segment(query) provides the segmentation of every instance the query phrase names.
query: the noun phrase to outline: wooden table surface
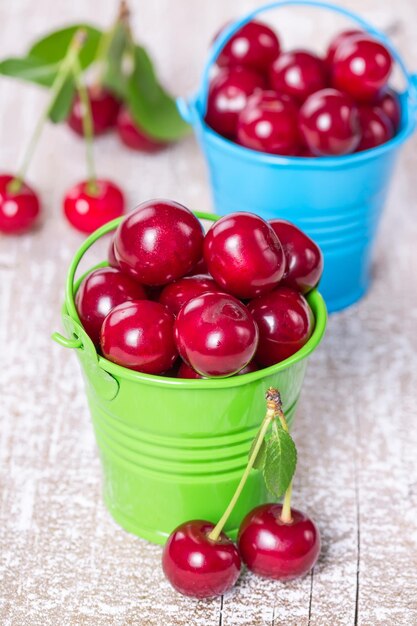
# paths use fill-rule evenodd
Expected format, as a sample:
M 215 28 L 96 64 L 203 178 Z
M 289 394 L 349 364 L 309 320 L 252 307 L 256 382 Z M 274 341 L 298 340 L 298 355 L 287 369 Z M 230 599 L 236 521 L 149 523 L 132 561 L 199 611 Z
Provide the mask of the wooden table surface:
M 399 162 L 376 245 L 374 283 L 368 296 L 357 306 L 330 318 L 326 338 L 319 351 L 311 358 L 294 433 L 300 453 L 293 503 L 311 513 L 321 529 L 324 549 L 314 572 L 303 580 L 284 584 L 263 580 L 245 572 L 236 588 L 223 598 L 197 602 L 179 596 L 165 581 L 160 568 L 161 549 L 124 532 L 111 519 L 101 500 L 100 468 L 76 356 L 52 343 L 50 333 L 60 327 L 59 314 L 66 268 L 82 237 L 70 229 L 61 215 L 61 199 L 66 189 L 85 176 L 83 144 L 64 127 L 46 127 L 28 178 L 43 196 L 44 222 L 36 232 L 19 238 L 0 238 L 0 623 L 5 626 L 118 625 L 168 626 L 347 625 L 417 625 L 417 417 L 417 274 L 416 137 L 408 143 Z M 187 94 L 196 86 L 211 35 L 229 18 L 261 3 L 257 0 L 170 1 L 133 2 L 135 29 L 154 55 L 166 84 L 179 94 Z M 113 135 L 97 141 L 96 157 L 99 174 L 115 179 L 126 191 L 131 209 L 140 201 L 157 196 L 171 197 L 198 211 L 212 208 L 203 160 L 192 137 L 157 156 L 147 157 L 122 149 Z M 109 24 L 114 10 L 113 1 L 16 0 L 0 3 L 0 57 L 22 52 L 33 38 L 65 22 L 97 19 L 101 25 Z M 0 170 L 14 170 L 46 95 L 39 89 L 0 77 Z M 343 3 L 361 12 L 381 28 L 390 29 L 409 66 L 417 70 L 417 4 L 412 0 L 381 3 L 377 0 L 357 0 Z M 282 11 L 281 29 L 285 45 L 325 42 L 336 23 L 327 13 L 318 23 L 311 20 L 312 13 Z M 102 259 L 104 250 L 97 249 L 94 258 Z

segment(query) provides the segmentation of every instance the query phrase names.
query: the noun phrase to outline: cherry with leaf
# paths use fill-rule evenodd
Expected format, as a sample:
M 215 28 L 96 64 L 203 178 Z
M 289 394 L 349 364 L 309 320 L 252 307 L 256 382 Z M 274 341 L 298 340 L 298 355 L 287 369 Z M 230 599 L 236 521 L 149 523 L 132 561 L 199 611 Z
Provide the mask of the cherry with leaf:
M 25 181 L 26 175 L 39 140 L 46 120 L 56 116 L 61 105 L 61 97 L 71 77 L 73 66 L 85 42 L 86 34 L 84 30 L 80 29 L 74 33 L 58 71 L 54 77 L 51 87 L 51 94 L 48 102 L 38 120 L 23 157 L 22 162 L 17 174 L 7 174 L 0 176 L 0 232 L 7 234 L 19 234 L 32 228 L 36 223 L 40 214 L 41 206 L 38 195 Z
M 200 598 L 205 598 L 222 594 L 231 589 L 238 579 L 243 561 L 249 569 L 260 575 L 280 580 L 286 580 L 305 575 L 314 566 L 320 551 L 320 534 L 314 522 L 303 513 L 291 508 L 292 480 L 296 469 L 297 455 L 282 408 L 281 396 L 276 389 L 270 388 L 266 394 L 267 410 L 251 448 L 248 463 L 234 494 L 222 517 L 216 525 L 206 520 L 195 520 L 186 522 L 177 527 L 170 535 L 163 551 L 162 564 L 165 575 L 175 589 L 185 595 Z M 278 499 L 284 495 L 283 504 L 268 503 L 254 509 L 244 518 L 239 530 L 237 547 L 223 530 L 253 468 L 262 470 L 268 491 Z
M 147 152 L 152 152 L 180 139 L 190 132 L 190 127 L 181 117 L 177 109 L 174 97 L 160 84 L 151 59 L 145 48 L 135 41 L 130 26 L 130 10 L 125 0 L 121 0 L 117 17 L 109 29 L 102 31 L 90 24 L 78 24 L 54 31 L 34 43 L 23 57 L 7 58 L 0 62 L 0 74 L 35 83 L 51 89 L 60 66 L 65 57 L 68 46 L 75 33 L 81 29 L 86 32 L 87 41 L 79 57 L 80 75 L 87 89 L 91 112 L 93 131 L 96 136 L 103 134 L 112 128 L 116 128 L 121 141 L 130 148 Z M 54 123 L 67 121 L 72 130 L 81 136 L 85 134 L 83 121 L 85 105 L 74 77 L 69 76 L 60 94 L 58 105 L 49 116 Z

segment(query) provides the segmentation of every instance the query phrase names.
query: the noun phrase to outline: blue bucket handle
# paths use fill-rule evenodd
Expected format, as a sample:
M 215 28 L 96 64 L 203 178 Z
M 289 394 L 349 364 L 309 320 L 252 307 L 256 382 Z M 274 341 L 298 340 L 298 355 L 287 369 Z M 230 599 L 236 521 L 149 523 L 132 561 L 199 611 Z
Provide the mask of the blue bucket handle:
M 381 31 L 355 13 L 337 5 L 319 0 L 277 0 L 250 12 L 225 28 L 216 39 L 210 49 L 208 57 L 203 71 L 199 90 L 196 96 L 188 102 L 183 98 L 178 98 L 177 105 L 180 113 L 187 122 L 193 124 L 198 116 L 197 103 L 200 115 L 204 117 L 206 110 L 209 85 L 209 75 L 211 67 L 227 42 L 239 29 L 260 14 L 276 8 L 287 6 L 311 6 L 330 10 L 354 21 L 364 30 L 374 36 L 386 46 L 400 68 L 406 80 L 409 103 L 413 110 L 417 112 L 417 74 L 413 74 L 408 71 L 401 56 L 393 46 L 387 36 Z

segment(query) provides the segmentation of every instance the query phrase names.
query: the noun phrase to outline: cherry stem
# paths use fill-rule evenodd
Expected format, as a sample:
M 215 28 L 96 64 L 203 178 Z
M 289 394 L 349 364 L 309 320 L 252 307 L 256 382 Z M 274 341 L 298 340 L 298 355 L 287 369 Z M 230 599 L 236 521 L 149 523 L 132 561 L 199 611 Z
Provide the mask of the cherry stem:
M 292 486 L 293 482 L 292 479 L 285 493 L 280 518 L 282 522 L 288 524 L 292 523 L 293 519 L 292 518 L 291 508 Z M 281 406 L 277 412 L 277 416 L 280 421 L 282 428 L 288 433 L 289 431 L 287 422 Z M 276 423 L 273 424 L 276 425 Z
M 213 541 L 217 541 L 241 493 L 246 483 L 248 477 L 252 469 L 266 434 L 271 423 L 274 419 L 280 405 L 280 397 L 278 392 L 274 389 L 270 388 L 266 394 L 267 402 L 267 411 L 256 436 L 256 442 L 244 472 L 231 500 L 220 520 L 209 534 L 208 538 Z
M 82 78 L 82 69 L 78 58 L 75 58 L 73 66 L 73 72 L 81 105 L 82 115 L 82 123 L 84 136 L 86 147 L 87 177 L 88 181 L 87 186 L 87 190 L 90 195 L 98 195 L 98 188 L 94 160 L 94 130 L 91 104 L 87 88 Z
M 17 174 L 9 184 L 7 189 L 10 193 L 14 194 L 19 192 L 25 179 L 26 174 L 40 137 L 45 123 L 68 76 L 72 69 L 75 60 L 78 60 L 79 53 L 86 40 L 86 31 L 82 29 L 78 29 L 74 35 L 69 46 L 66 54 L 60 65 L 58 72 L 51 87 L 51 95 L 47 105 L 43 111 L 38 121 L 26 150 L 20 167 Z
M 94 60 L 98 67 L 97 75 L 93 87 L 99 91 L 101 89 L 104 77 L 106 63 L 112 43 L 116 33 L 117 27 L 121 24 L 126 27 L 128 26 L 130 15 L 130 11 L 127 2 L 124 0 L 120 0 L 119 9 L 116 19 L 110 29 L 101 35 L 96 55 Z

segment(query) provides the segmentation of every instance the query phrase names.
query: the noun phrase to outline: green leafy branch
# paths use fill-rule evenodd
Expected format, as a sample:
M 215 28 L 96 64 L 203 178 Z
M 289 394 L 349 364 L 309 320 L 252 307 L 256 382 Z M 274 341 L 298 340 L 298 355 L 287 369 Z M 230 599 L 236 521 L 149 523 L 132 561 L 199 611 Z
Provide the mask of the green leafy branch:
M 36 84 L 50 89 L 54 85 L 71 42 L 76 32 L 81 30 L 86 33 L 86 41 L 79 53 L 79 66 L 83 74 L 82 79 L 86 83 L 86 74 L 95 76 L 94 86 L 106 88 L 124 102 L 137 125 L 150 137 L 163 142 L 177 141 L 190 132 L 189 126 L 182 119 L 177 110 L 175 100 L 159 82 L 153 63 L 145 48 L 134 42 L 129 23 L 129 13 L 126 3 L 122 1 L 117 19 L 108 31 L 103 31 L 89 24 L 76 24 L 50 33 L 32 44 L 27 53 L 21 57 L 12 57 L 0 61 L 0 74 Z M 49 112 L 49 119 L 55 123 L 63 122 L 69 115 L 77 87 L 73 76 L 68 76 L 60 88 L 54 99 L 54 105 Z

